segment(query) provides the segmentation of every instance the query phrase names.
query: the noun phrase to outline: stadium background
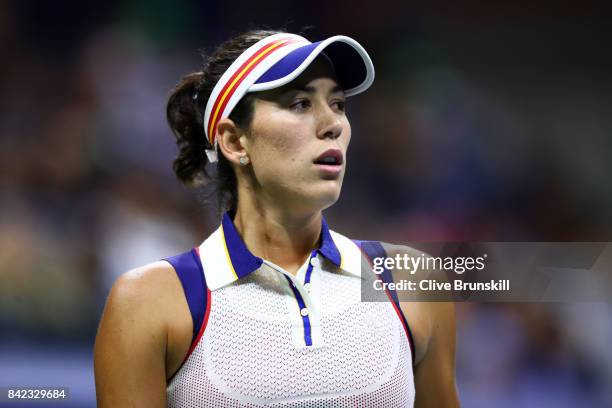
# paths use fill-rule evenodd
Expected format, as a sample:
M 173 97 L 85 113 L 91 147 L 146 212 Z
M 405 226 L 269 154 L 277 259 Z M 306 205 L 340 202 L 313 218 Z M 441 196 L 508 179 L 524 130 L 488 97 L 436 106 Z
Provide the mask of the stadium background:
M 309 25 L 306 36 L 315 41 L 339 33 L 356 37 L 370 53 L 378 72 L 374 87 L 349 101 L 348 111 L 354 129 L 342 199 L 326 213 L 332 227 L 350 236 L 394 242 L 459 240 L 488 241 L 608 241 L 612 230 L 611 135 L 612 89 L 609 18 L 587 1 L 570 6 L 528 2 L 466 3 L 342 2 L 338 1 L 280 2 L 165 2 L 160 0 L 92 1 L 0 1 L 0 363 L 0 386 L 68 386 L 72 396 L 67 406 L 95 406 L 91 353 L 97 323 L 110 285 L 119 274 L 131 268 L 189 248 L 205 237 L 217 225 L 216 212 L 202 205 L 202 196 L 178 185 L 170 166 L 177 149 L 165 122 L 164 110 L 168 92 L 181 76 L 200 66 L 199 48 L 209 48 L 244 29 L 266 26 L 298 31 Z M 464 407 L 612 407 L 611 303 L 514 304 L 458 304 L 457 379 Z

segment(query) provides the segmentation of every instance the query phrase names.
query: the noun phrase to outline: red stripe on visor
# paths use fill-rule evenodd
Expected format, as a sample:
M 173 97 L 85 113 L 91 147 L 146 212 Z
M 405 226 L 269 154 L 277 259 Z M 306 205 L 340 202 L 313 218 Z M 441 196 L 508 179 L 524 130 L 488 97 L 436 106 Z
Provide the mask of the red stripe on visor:
M 260 64 L 274 51 L 282 47 L 298 41 L 294 39 L 282 39 L 265 45 L 243 63 L 230 78 L 224 86 L 218 96 L 213 106 L 210 116 L 208 126 L 209 141 L 213 146 L 216 135 L 216 126 L 225 108 L 236 90 L 249 74 Z

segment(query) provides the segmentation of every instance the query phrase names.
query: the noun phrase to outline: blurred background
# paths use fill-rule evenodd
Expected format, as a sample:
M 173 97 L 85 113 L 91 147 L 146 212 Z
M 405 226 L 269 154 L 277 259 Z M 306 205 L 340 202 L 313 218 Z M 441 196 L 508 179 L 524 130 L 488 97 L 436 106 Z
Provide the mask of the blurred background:
M 610 18 L 590 2 L 567 5 L 509 1 L 464 3 L 428 1 L 426 5 L 396 1 L 349 3 L 334 0 L 301 2 L 109 1 L 14 1 L 0 1 L 0 318 L 0 386 L 69 386 L 72 398 L 64 406 L 96 406 L 91 354 L 97 325 L 109 288 L 118 275 L 132 268 L 183 251 L 201 242 L 218 225 L 217 211 L 204 203 L 207 192 L 185 189 L 175 179 L 170 165 L 178 150 L 164 119 L 168 92 L 182 76 L 201 67 L 200 48 L 209 53 L 217 43 L 249 28 L 283 28 L 304 32 L 313 41 L 335 34 L 353 35 L 370 52 L 378 74 L 371 90 L 348 101 L 348 115 L 354 129 L 341 201 L 325 213 L 332 228 L 354 238 L 383 240 L 389 242 L 461 240 L 484 241 L 610 241 L 612 226 L 612 75 Z M 612 407 L 612 304 L 596 302 L 535 304 L 458 304 L 457 373 L 460 397 L 464 407 Z

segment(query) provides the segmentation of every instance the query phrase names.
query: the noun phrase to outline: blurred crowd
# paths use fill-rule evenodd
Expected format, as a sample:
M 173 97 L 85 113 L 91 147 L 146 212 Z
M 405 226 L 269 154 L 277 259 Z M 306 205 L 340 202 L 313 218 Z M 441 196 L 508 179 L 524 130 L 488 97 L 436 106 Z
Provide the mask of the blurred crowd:
M 383 11 L 371 5 L 355 11 L 362 16 L 344 20 L 331 17 L 342 12 L 341 3 L 314 1 L 311 10 L 300 4 L 291 12 L 281 6 L 271 18 L 272 5 L 246 15 L 228 5 L 187 2 L 180 8 L 171 3 L 134 1 L 115 2 L 0 2 L 0 205 L 0 373 L 14 344 L 29 344 L 35 349 L 58 345 L 90 350 L 106 295 L 116 277 L 129 269 L 196 246 L 219 222 L 217 209 L 207 204 L 210 190 L 192 191 L 180 185 L 170 168 L 177 149 L 164 117 L 168 91 L 184 75 L 200 67 L 199 49 L 207 50 L 230 35 L 263 24 L 297 30 L 311 24 L 305 35 L 314 40 L 337 33 L 352 35 L 368 48 L 378 72 L 375 87 L 347 104 L 353 132 L 342 198 L 325 213 L 332 228 L 352 237 L 396 242 L 457 240 L 488 241 L 609 241 L 612 223 L 611 149 L 609 135 L 612 129 L 610 79 L 603 58 L 605 38 L 596 24 L 574 25 L 562 15 L 552 19 L 516 15 L 514 20 L 472 12 L 431 14 L 429 10 Z M 458 305 L 457 370 L 460 395 L 465 407 L 529 407 L 612 406 L 611 304 L 465 304 Z M 220 16 L 231 17 L 231 26 L 218 23 Z

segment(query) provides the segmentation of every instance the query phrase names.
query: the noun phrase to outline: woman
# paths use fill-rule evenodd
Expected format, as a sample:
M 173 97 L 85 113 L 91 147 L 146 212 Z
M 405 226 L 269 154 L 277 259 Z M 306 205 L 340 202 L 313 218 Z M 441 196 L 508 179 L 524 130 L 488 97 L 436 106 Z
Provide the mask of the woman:
M 227 209 L 220 226 L 195 250 L 124 273 L 113 286 L 99 328 L 95 350 L 95 370 L 98 402 L 101 407 L 141 406 L 148 407 L 234 407 L 271 405 L 279 407 L 409 406 L 458 407 L 454 378 L 454 312 L 450 305 L 438 303 L 361 302 L 361 282 L 373 277 L 371 270 L 361 269 L 362 258 L 372 251 L 329 229 L 321 213 L 339 198 L 351 130 L 345 111 L 345 98 L 366 90 L 375 78 L 372 64 L 365 50 L 351 38 L 338 36 L 313 44 L 293 34 L 251 30 L 226 42 L 209 58 L 203 71 L 186 76 L 170 96 L 167 110 L 169 122 L 181 151 L 173 166 L 179 180 L 192 184 L 203 178 L 217 178 L 221 203 Z M 207 161 L 216 165 L 214 177 L 207 173 Z

